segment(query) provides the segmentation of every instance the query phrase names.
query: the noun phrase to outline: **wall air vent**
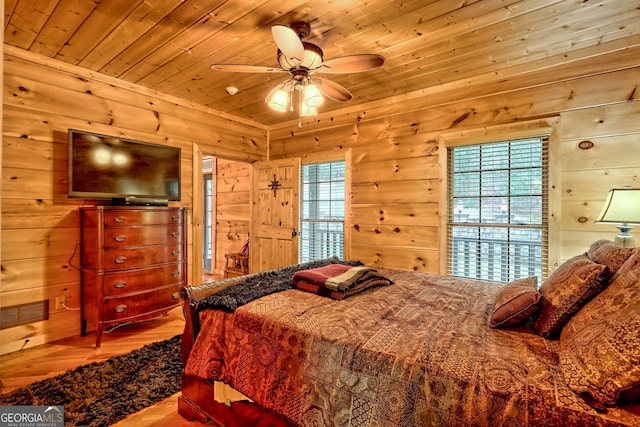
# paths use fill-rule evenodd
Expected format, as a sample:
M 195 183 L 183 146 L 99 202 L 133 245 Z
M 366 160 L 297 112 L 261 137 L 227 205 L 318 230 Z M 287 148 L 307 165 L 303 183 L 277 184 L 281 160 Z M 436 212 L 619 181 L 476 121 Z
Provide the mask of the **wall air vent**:
M 41 301 L 1 308 L 0 311 L 0 329 L 4 329 L 48 319 L 49 313 L 49 300 Z

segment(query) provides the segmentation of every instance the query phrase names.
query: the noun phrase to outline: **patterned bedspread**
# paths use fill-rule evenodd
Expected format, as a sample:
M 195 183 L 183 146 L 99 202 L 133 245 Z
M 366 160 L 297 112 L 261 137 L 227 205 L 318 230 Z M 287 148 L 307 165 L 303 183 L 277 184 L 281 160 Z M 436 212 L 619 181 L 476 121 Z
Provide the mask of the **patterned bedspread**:
M 187 374 L 223 381 L 265 407 L 282 414 L 301 426 L 533 426 L 640 425 L 638 406 L 609 409 L 606 413 L 597 413 L 565 385 L 558 366 L 557 343 L 534 334 L 527 326 L 506 330 L 490 329 L 487 325 L 487 312 L 500 284 L 395 270 L 379 269 L 380 273 L 394 281 L 393 285 L 376 288 L 340 301 L 293 289 L 265 296 L 240 307 L 233 313 L 216 310 L 203 310 L 200 315 L 202 327 L 185 368 Z

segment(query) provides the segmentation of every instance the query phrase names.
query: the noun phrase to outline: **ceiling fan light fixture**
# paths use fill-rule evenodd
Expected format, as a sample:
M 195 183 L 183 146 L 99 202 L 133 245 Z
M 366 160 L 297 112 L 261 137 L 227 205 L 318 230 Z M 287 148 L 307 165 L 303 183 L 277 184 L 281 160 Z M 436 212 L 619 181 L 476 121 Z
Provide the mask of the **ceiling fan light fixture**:
M 310 108 L 314 108 L 320 106 L 324 102 L 324 98 L 321 92 L 315 84 L 311 84 L 304 85 L 304 100 L 303 105 Z
M 302 58 L 290 58 L 279 49 L 277 52 L 277 60 L 281 68 L 286 71 L 300 67 L 308 69 L 313 69 L 319 67 L 323 62 L 323 52 L 321 48 L 316 45 L 311 43 L 303 42 L 304 52 Z
M 287 92 L 285 89 L 284 84 L 280 84 L 273 89 L 267 96 L 265 100 L 269 107 L 276 111 L 281 112 L 286 112 L 289 101 L 289 97 Z
M 294 58 L 289 58 L 285 55 L 284 55 L 282 51 L 278 50 L 277 55 L 277 59 L 278 63 L 283 70 L 288 70 L 292 69 L 296 67 L 301 63 Z
M 314 44 L 306 42 L 303 42 L 304 50 L 304 57 L 300 65 L 308 69 L 313 69 L 319 67 L 323 62 L 323 52 L 321 48 Z
M 322 48 L 312 43 L 301 41 L 311 33 L 309 22 L 294 22 L 288 26 L 277 24 L 272 27 L 272 35 L 277 47 L 277 60 L 279 67 L 256 66 L 237 64 L 214 64 L 210 67 L 215 70 L 251 73 L 287 73 L 291 76 L 289 80 L 278 85 L 270 91 L 265 100 L 271 109 L 279 112 L 294 111 L 294 104 L 298 104 L 298 126 L 301 126 L 301 117 L 319 114 L 316 108 L 323 104 L 325 96 L 334 101 L 345 102 L 354 98 L 348 90 L 339 84 L 327 79 L 314 77 L 315 73 L 349 74 L 372 70 L 381 67 L 384 63 L 384 57 L 376 54 L 362 54 L 341 56 L 324 62 Z M 233 95 L 237 89 L 229 87 L 226 92 Z M 297 91 L 298 100 L 294 100 L 294 91 Z

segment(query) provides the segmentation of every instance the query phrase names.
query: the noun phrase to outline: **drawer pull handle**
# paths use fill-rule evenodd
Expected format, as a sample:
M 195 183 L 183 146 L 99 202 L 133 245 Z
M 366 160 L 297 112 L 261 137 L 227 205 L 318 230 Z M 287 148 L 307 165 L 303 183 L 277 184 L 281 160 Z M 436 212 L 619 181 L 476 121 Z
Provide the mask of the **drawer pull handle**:
M 115 307 L 115 312 L 120 313 L 124 312 L 127 308 L 128 307 L 124 304 L 120 304 Z
M 114 284 L 114 287 L 120 289 L 120 288 L 124 288 L 126 285 L 126 281 L 119 281 Z
M 124 216 L 118 216 L 114 217 L 114 222 L 118 223 L 122 223 L 126 221 L 126 217 Z
M 172 273 L 172 277 L 175 278 L 180 276 L 180 271 L 177 271 Z
M 122 234 L 114 237 L 114 240 L 117 242 L 122 242 L 126 240 L 127 238 L 127 236 Z
M 178 250 L 172 251 L 172 256 L 174 256 L 174 257 L 179 255 L 180 253 L 180 251 Z
M 180 233 L 177 231 L 175 231 L 171 233 L 171 237 L 175 238 L 180 236 Z
M 119 256 L 115 258 L 114 261 L 117 264 L 123 264 L 128 259 L 124 256 Z
M 172 221 L 177 222 L 180 218 L 180 216 L 178 215 L 174 215 L 171 217 Z
M 172 296 L 174 300 L 176 300 L 180 298 L 180 296 L 179 292 L 175 292 Z

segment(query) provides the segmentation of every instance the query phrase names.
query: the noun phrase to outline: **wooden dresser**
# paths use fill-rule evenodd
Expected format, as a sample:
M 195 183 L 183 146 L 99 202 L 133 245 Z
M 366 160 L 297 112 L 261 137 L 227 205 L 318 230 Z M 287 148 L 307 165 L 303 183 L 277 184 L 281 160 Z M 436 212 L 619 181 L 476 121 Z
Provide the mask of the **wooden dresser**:
M 180 289 L 187 281 L 187 229 L 185 208 L 160 207 L 97 206 L 81 208 L 81 245 L 82 293 L 81 332 L 83 336 L 89 331 L 96 330 L 96 348 L 100 347 L 103 332 L 106 328 L 118 324 L 143 320 L 159 316 L 181 304 Z

